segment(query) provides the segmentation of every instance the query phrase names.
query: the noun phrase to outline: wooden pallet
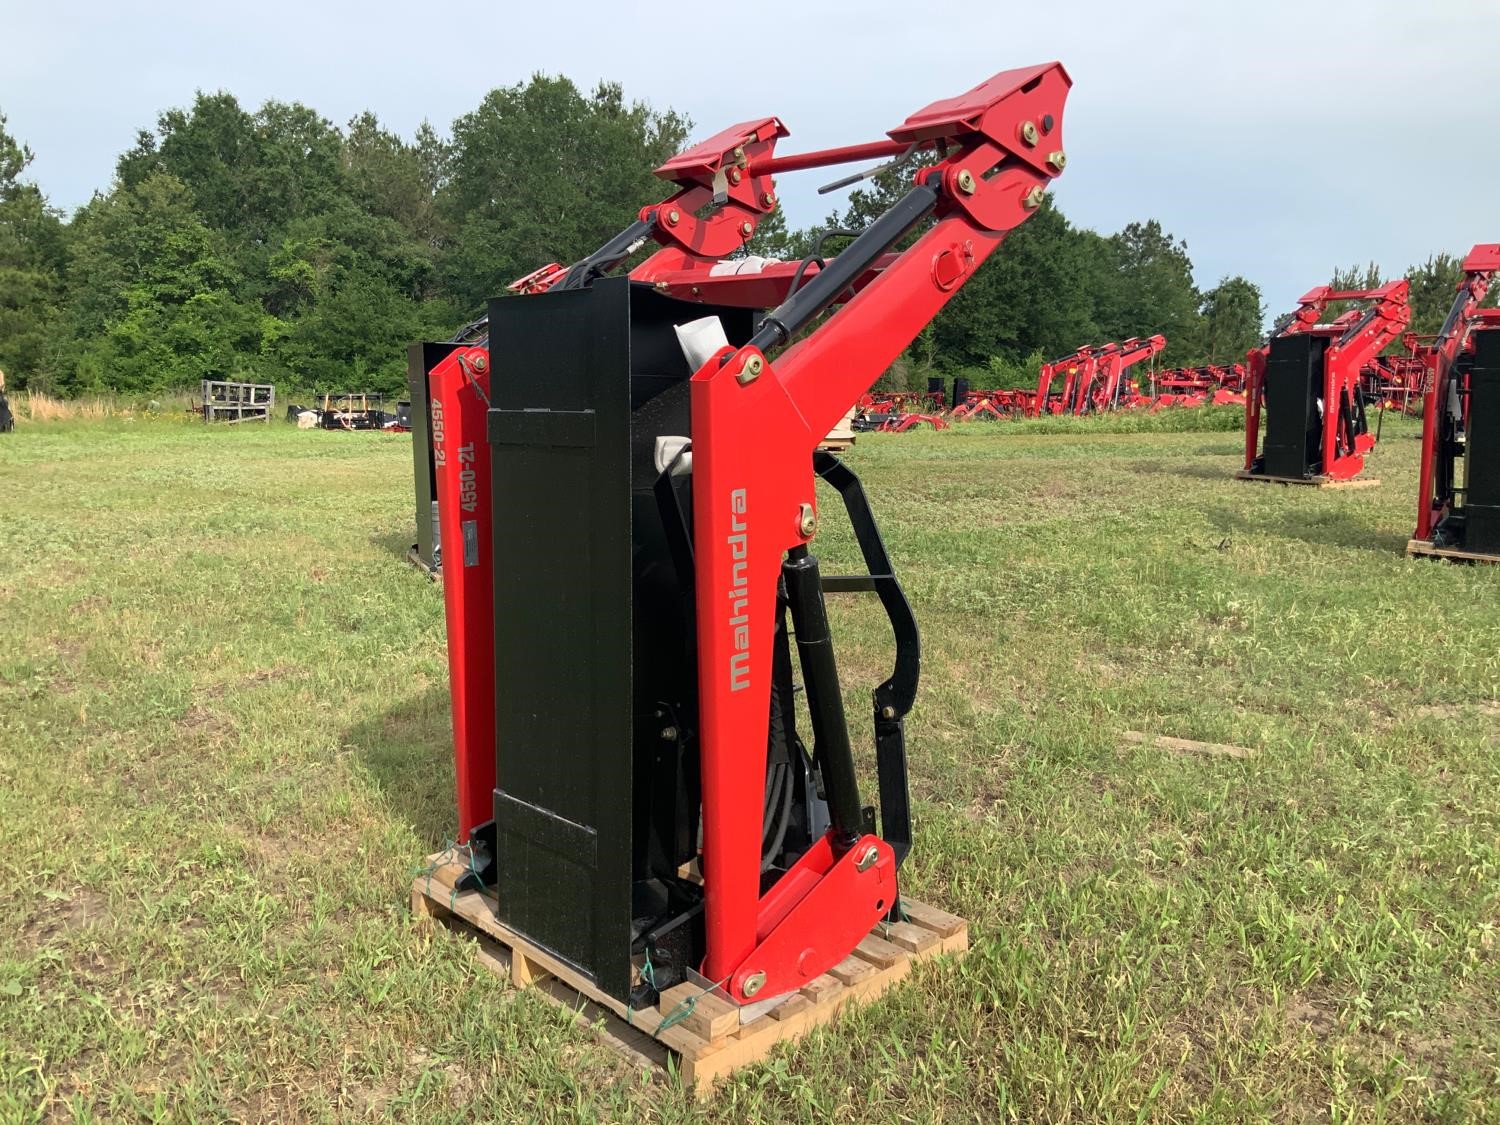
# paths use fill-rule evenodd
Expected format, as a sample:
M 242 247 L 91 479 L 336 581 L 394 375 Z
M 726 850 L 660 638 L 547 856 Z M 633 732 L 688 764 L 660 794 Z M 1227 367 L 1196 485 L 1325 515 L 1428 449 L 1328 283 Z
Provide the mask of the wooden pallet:
M 743 1023 L 741 1010 L 726 999 L 692 984 L 680 984 L 662 994 L 659 1007 L 635 1011 L 596 988 L 586 975 L 507 928 L 496 919 L 494 895 L 479 891 L 453 892 L 453 885 L 468 869 L 452 852 L 430 857 L 431 874 L 419 875 L 411 885 L 412 914 L 439 921 L 478 940 L 480 963 L 518 987 L 531 987 L 539 997 L 578 1013 L 608 1043 L 638 1062 L 664 1068 L 671 1057 L 687 1086 L 703 1097 L 717 1078 L 766 1058 L 777 1042 L 800 1038 L 832 1020 L 845 1005 L 868 1002 L 907 976 L 913 964 L 946 953 L 961 955 L 968 947 L 967 921 L 946 912 L 907 899 L 902 902 L 908 921 L 877 926 L 844 961 L 763 1012 L 761 1004 L 745 1011 L 756 1015 Z
M 1243 470 L 1235 473 L 1236 479 L 1286 485 L 1295 485 L 1333 489 L 1353 489 L 1379 486 L 1381 482 L 1378 478 L 1358 478 L 1342 480 L 1319 476 L 1308 478 L 1297 478 L 1251 473 Z
M 419 571 L 435 582 L 441 581 L 441 571 L 429 565 L 421 558 L 417 545 L 413 545 L 406 554 L 406 561 Z
M 1500 563 L 1500 558 L 1495 555 L 1467 551 L 1457 548 L 1436 546 L 1431 540 L 1410 539 L 1407 545 L 1406 553 L 1408 557 L 1421 557 L 1480 563 Z

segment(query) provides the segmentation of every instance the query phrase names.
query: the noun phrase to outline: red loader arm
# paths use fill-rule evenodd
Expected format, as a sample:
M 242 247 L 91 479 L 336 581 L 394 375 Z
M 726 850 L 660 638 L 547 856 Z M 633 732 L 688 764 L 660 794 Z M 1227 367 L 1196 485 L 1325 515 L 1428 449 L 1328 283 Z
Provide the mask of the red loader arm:
M 1161 352 L 1166 347 L 1166 338 L 1158 333 L 1144 341 L 1134 338 L 1127 339 L 1120 345 L 1109 345 L 1100 363 L 1101 375 L 1101 386 L 1093 395 L 1091 404 L 1094 409 L 1110 409 L 1117 403 L 1124 374 L 1132 366 Z
M 830 831 L 763 897 L 760 892 L 761 801 L 744 799 L 764 788 L 774 616 L 780 580 L 822 601 L 815 582 L 800 581 L 818 565 L 806 550 L 818 527 L 812 458 L 819 441 L 1012 231 L 1040 205 L 1045 188 L 1062 170 L 1061 116 L 1070 80 L 1059 63 L 999 74 L 967 93 L 929 106 L 889 132 L 895 149 L 941 141 L 947 149 L 899 202 L 771 312 L 746 347 L 721 349 L 692 376 L 693 494 L 701 722 L 708 979 L 725 981 L 732 1000 L 785 993 L 831 967 L 891 908 L 896 892 L 896 858 L 887 842 L 864 830 L 850 778 L 832 778 Z M 888 249 L 930 216 L 937 220 L 910 248 L 890 258 Z M 853 286 L 858 292 L 809 335 L 789 342 Z M 842 711 L 839 699 L 818 699 L 809 676 L 809 710 Z M 715 286 L 714 300 L 731 304 L 738 288 L 732 279 Z M 802 657 L 827 640 L 797 629 Z M 672 285 L 666 273 L 641 274 Z
M 1453 435 L 1447 434 L 1462 420 L 1452 416 L 1457 403 L 1454 383 L 1454 365 L 1469 334 L 1471 322 L 1500 266 L 1500 244 L 1475 245 L 1462 263 L 1463 276 L 1458 285 L 1455 300 L 1435 340 L 1430 345 L 1432 375 L 1425 399 L 1416 540 L 1430 540 L 1436 527 L 1447 514 L 1454 499 L 1454 482 L 1452 478 L 1452 450 L 1444 449 Z M 1415 350 L 1415 338 L 1407 346 Z

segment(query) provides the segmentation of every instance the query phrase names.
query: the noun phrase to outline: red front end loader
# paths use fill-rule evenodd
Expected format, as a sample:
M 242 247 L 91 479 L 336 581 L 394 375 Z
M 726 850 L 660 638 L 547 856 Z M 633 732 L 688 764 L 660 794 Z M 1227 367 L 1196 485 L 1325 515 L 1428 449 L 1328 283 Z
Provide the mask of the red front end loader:
M 1014 229 L 1037 209 L 1064 164 L 1061 121 L 1070 78 L 1054 63 L 999 74 L 964 94 L 926 106 L 877 142 L 786 157 L 774 152 L 786 129 L 772 116 L 733 126 L 657 169 L 672 193 L 582 262 L 544 267 L 489 304 L 487 346 L 454 347 L 431 371 L 445 446 L 437 478 L 453 678 L 461 826 L 473 854 L 472 877 L 494 888 L 499 922 L 593 981 L 599 993 L 638 1008 L 681 981 L 713 989 L 744 1010 L 796 990 L 843 960 L 880 920 L 901 918 L 899 867 L 911 843 L 903 721 L 918 689 L 919 633 L 857 477 L 817 444 Z M 833 259 L 724 265 L 775 206 L 775 173 L 931 151 L 908 191 Z M 855 767 L 824 595 L 860 591 L 876 594 L 894 630 L 894 670 L 871 691 L 878 803 L 865 803 Z M 820 527 L 819 480 L 840 498 L 868 573 L 825 576 L 812 547 Z M 626 276 L 613 276 L 639 249 L 656 250 Z
M 1364 469 L 1364 456 L 1374 447 L 1375 437 L 1369 432 L 1360 385 L 1360 371 L 1405 329 L 1409 319 L 1408 283 L 1404 279 L 1370 290 L 1333 291 L 1328 285 L 1319 287 L 1300 298 L 1298 309 L 1266 344 L 1248 353 L 1245 466 L 1241 479 L 1266 479 L 1294 483 L 1318 483 L 1353 479 Z M 1330 303 L 1347 301 L 1357 303 L 1328 324 L 1318 323 Z M 1260 432 L 1262 415 L 1267 420 L 1263 444 Z
M 1453 305 L 1432 346 L 1432 376 L 1425 398 L 1417 523 L 1409 554 L 1431 554 L 1454 550 L 1470 557 L 1500 560 L 1500 310 L 1478 308 L 1500 269 L 1500 243 L 1475 245 L 1463 262 L 1463 273 Z

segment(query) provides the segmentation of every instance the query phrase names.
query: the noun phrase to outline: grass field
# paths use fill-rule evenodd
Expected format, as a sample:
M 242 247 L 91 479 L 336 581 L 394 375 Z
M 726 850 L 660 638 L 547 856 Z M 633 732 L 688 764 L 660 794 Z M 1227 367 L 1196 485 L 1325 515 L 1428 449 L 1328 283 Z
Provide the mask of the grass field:
M 1371 466 L 1382 488 L 1338 493 L 1234 483 L 1234 433 L 1006 433 L 1004 425 L 862 439 L 848 459 L 865 479 L 924 629 L 924 687 L 909 728 L 917 843 L 907 869 L 912 894 L 973 919 L 969 957 L 925 967 L 884 1000 L 747 1072 L 700 1106 L 672 1082 L 641 1073 L 551 1006 L 490 979 L 461 940 L 413 923 L 404 894 L 414 868 L 450 834 L 452 786 L 440 592 L 400 561 L 412 535 L 410 446 L 401 438 L 246 427 L 212 432 L 175 422 L 34 425 L 0 440 L 0 1120 L 239 1118 L 866 1120 L 1500 1120 L 1500 571 L 1404 559 L 1414 517 L 1415 430 L 1390 424 Z M 835 603 L 851 715 L 859 717 L 888 652 L 877 607 L 856 598 Z M 1171 753 L 1125 742 L 1126 729 L 1244 746 L 1253 758 Z M 826 560 L 849 559 L 850 537 L 830 518 L 818 542 Z

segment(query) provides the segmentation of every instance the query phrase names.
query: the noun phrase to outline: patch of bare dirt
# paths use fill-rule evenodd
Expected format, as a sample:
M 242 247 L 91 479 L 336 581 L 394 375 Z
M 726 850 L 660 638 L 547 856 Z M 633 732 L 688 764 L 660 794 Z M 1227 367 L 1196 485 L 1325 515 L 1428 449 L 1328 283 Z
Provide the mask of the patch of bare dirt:
M 33 948 L 54 943 L 73 934 L 91 929 L 100 924 L 108 917 L 108 898 L 101 893 L 87 888 L 77 888 L 69 896 L 57 892 L 45 892 L 42 902 L 22 926 L 23 937 Z
M 211 709 L 197 704 L 190 706 L 181 718 L 177 720 L 175 727 L 182 733 L 213 737 L 228 733 L 233 729 L 226 718 Z

